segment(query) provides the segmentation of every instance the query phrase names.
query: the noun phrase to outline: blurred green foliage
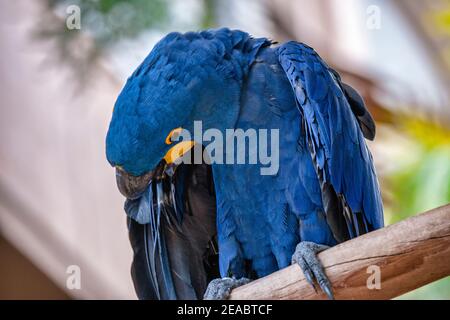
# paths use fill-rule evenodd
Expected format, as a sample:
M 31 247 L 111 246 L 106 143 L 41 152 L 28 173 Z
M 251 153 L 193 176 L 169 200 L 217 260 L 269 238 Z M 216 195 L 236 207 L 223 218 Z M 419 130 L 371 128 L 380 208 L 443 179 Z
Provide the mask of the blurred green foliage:
M 431 19 L 432 23 L 435 27 L 436 31 L 445 33 L 450 34 L 450 5 L 448 5 L 448 6 L 444 8 L 440 8 L 440 10 L 437 10 L 431 14 Z
M 168 6 L 170 2 L 163 0 L 134 0 L 130 1 L 124 0 L 48 0 L 48 5 L 52 11 L 56 12 L 60 9 L 64 10 L 70 5 L 76 5 L 80 7 L 81 13 L 81 17 L 82 29 L 93 37 L 97 46 L 103 47 L 115 42 L 121 38 L 131 38 L 136 36 L 144 30 L 152 28 L 162 28 L 167 21 L 168 17 Z
M 392 211 L 389 223 L 394 223 L 419 213 L 450 203 L 450 128 L 445 125 L 440 125 L 433 121 L 412 117 L 402 116 L 399 129 L 408 136 L 415 145 L 414 152 L 408 155 L 412 158 L 406 165 L 402 165 L 392 175 L 384 177 L 390 187 L 393 199 L 390 210 Z M 400 299 L 450 299 L 450 276 L 401 296 Z
M 70 65 L 80 89 L 87 86 L 93 78 L 92 73 L 96 69 L 92 67 L 102 55 L 103 51 L 118 43 L 122 39 L 128 39 L 136 37 L 144 31 L 154 28 L 163 28 L 168 22 L 168 6 L 170 2 L 163 0 L 134 0 L 130 1 L 122 0 L 46 0 L 47 9 L 42 17 L 35 34 L 39 38 L 53 41 L 55 48 L 53 58 Z M 68 7 L 73 5 L 77 5 L 80 9 L 81 30 L 67 28 L 66 19 L 73 12 L 67 12 Z
M 166 0 L 46 0 L 47 9 L 36 33 L 39 38 L 55 40 L 55 52 L 59 60 L 72 65 L 72 69 L 81 87 L 89 83 L 92 67 L 105 49 L 107 50 L 121 40 L 132 39 L 149 30 L 157 30 L 163 33 L 182 30 L 171 30 L 177 27 L 177 22 L 173 20 L 171 8 L 174 2 Z M 203 15 L 198 23 L 198 29 L 202 28 L 206 29 L 215 26 L 215 16 L 216 0 L 200 0 L 203 7 Z M 66 27 L 66 19 L 71 12 L 65 11 L 72 5 L 77 5 L 80 9 L 81 30 L 71 30 Z
M 450 202 L 450 129 L 445 128 L 433 122 L 415 118 L 408 118 L 403 124 L 402 129 L 417 146 L 415 153 L 410 155 L 413 159 L 409 164 L 402 167 L 391 176 L 386 178 L 391 186 L 393 193 L 394 201 L 393 210 L 396 214 L 392 216 L 392 223 L 402 220 L 413 214 L 421 212 L 446 204 Z

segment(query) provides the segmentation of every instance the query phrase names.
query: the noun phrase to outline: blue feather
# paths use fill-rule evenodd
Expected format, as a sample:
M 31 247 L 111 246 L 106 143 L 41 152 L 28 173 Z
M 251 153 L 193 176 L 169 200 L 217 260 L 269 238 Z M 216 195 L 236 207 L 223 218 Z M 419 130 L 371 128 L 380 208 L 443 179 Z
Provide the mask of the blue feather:
M 328 67 L 311 48 L 297 42 L 289 42 L 279 47 L 278 51 L 280 62 L 286 73 L 296 94 L 299 92 L 298 87 L 306 87 L 306 92 L 296 96 L 297 100 L 297 105 L 303 117 L 307 131 L 306 139 L 312 145 L 311 150 L 315 157 L 314 161 L 319 170 L 323 171 L 324 180 L 329 176 L 335 192 L 344 199 L 344 205 L 348 205 L 353 215 L 352 219 L 348 221 L 350 229 L 356 230 L 356 235 L 361 234 L 355 215 L 362 212 L 364 219 L 364 224 L 369 224 L 372 230 L 383 226 L 383 216 L 380 192 L 371 157 L 355 117 L 334 76 Z M 304 81 L 298 80 L 302 78 L 300 73 L 304 73 Z M 301 61 L 297 57 L 302 57 Z
M 182 127 L 191 131 L 193 120 L 202 120 L 204 129 L 215 128 L 223 132 L 227 129 L 279 129 L 279 170 L 274 175 L 260 176 L 261 164 L 212 165 L 216 199 L 219 264 L 221 276 L 234 276 L 261 277 L 288 265 L 298 241 L 312 241 L 323 244 L 332 245 L 383 226 L 382 203 L 372 158 L 339 78 L 311 47 L 292 41 L 273 48 L 266 38 L 253 38 L 243 31 L 224 29 L 185 33 L 171 33 L 161 40 L 128 80 L 116 103 L 106 142 L 108 160 L 113 165 L 118 165 L 135 176 L 155 168 L 169 148 L 164 142 L 167 135 L 173 128 Z M 162 276 L 172 276 L 162 281 L 172 287 L 177 278 L 168 271 L 164 244 L 158 236 L 159 217 L 165 217 L 164 225 L 171 226 L 184 225 L 184 215 L 176 209 L 182 203 L 185 190 L 175 182 L 171 186 L 171 202 L 177 204 L 173 210 L 163 205 L 146 212 L 132 209 L 129 213 L 134 220 L 152 223 L 152 245 L 156 245 L 153 260 L 163 271 Z M 176 293 L 169 291 L 171 298 Z

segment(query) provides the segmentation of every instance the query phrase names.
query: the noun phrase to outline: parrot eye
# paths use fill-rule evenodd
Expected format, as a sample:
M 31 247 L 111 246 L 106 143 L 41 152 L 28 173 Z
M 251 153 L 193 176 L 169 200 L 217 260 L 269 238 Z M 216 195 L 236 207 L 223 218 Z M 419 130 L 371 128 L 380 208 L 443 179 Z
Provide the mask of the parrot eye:
M 179 136 L 183 129 L 180 127 L 172 130 L 168 135 L 165 140 L 165 143 L 168 144 L 168 145 L 173 143 L 172 139 L 177 140 Z

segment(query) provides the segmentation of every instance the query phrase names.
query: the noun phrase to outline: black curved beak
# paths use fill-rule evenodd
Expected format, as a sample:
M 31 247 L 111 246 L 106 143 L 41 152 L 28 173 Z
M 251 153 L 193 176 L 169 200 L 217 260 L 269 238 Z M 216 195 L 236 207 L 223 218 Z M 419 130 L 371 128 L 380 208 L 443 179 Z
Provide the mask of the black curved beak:
M 134 176 L 128 173 L 121 168 L 116 166 L 116 181 L 118 188 L 122 195 L 129 199 L 133 200 L 139 198 L 143 193 L 151 181 L 154 175 L 154 171 L 150 171 L 140 176 Z

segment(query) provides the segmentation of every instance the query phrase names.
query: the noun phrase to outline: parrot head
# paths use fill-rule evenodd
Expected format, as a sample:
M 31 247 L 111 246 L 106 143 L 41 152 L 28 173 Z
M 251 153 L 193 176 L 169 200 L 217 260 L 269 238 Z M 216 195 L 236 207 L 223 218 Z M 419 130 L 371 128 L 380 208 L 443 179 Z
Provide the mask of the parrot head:
M 231 113 L 231 105 L 237 105 L 240 94 L 240 84 L 230 74 L 237 63 L 229 59 L 222 62 L 223 66 L 217 71 L 217 48 L 221 40 L 213 39 L 205 40 L 205 35 L 194 33 L 181 34 L 172 32 L 159 42 L 127 81 L 115 104 L 106 139 L 106 155 L 109 162 L 115 168 L 119 190 L 128 198 L 136 198 L 144 191 L 154 174 L 154 170 L 162 161 L 171 162 L 174 158 L 173 154 L 180 156 L 194 145 L 192 141 L 183 141 L 177 144 L 172 143 L 172 138 L 180 127 L 191 131 L 194 120 L 201 120 L 205 127 L 218 127 L 231 125 L 238 114 L 238 109 Z

